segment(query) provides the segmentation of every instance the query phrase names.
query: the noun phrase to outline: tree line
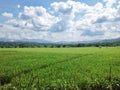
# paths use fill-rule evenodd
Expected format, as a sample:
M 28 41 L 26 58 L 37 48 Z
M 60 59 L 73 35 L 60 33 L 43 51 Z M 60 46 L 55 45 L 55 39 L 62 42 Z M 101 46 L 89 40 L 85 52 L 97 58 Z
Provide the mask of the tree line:
M 65 44 L 57 43 L 42 43 L 28 42 L 0 42 L 0 48 L 41 48 L 43 47 L 48 48 L 46 47 L 50 48 L 54 48 L 57 47 L 55 48 L 66 47 L 93 47 L 94 45 L 94 47 L 109 46 L 120 46 L 120 42 L 114 42 L 110 41 L 112 42 L 102 42 L 88 43 L 73 43 L 67 44 L 63 43 Z

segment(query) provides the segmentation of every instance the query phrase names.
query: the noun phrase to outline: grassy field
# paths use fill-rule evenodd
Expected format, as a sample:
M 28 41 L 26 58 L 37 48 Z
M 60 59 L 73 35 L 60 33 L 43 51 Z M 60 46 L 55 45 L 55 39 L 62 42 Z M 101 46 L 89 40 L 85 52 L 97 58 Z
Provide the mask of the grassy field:
M 104 47 L 100 48 L 94 47 L 89 47 L 87 48 L 6 48 L 0 49 L 0 90 L 120 90 L 120 47 Z

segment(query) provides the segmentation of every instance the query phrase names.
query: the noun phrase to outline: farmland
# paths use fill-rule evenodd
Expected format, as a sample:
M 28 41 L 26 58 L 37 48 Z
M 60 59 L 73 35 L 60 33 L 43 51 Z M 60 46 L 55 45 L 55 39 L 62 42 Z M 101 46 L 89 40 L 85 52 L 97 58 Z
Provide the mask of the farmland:
M 120 90 L 120 47 L 104 47 L 100 48 L 96 47 L 89 47 L 85 48 L 1 48 L 0 51 L 0 89 L 3 90 Z

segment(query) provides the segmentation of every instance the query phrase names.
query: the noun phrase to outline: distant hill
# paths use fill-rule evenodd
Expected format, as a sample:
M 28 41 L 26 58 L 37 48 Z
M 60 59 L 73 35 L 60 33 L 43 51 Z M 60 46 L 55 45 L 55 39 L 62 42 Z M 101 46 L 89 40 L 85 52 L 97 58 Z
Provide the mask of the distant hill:
M 118 39 L 108 39 L 100 41 L 100 43 L 120 43 L 120 38 L 116 38 Z
M 96 41 L 91 41 L 77 42 L 63 42 L 65 41 L 57 42 L 53 42 L 45 40 L 36 39 L 28 40 L 27 39 L 21 40 L 12 40 L 4 39 L 0 39 L 0 47 L 3 47 L 1 48 L 6 47 L 10 47 L 8 48 L 13 47 L 22 47 L 20 48 L 27 47 L 83 47 L 94 46 L 98 47 L 99 46 L 120 46 L 120 38 L 115 38 L 117 39 L 108 39 L 99 41 L 95 40 Z
M 27 42 L 40 43 L 51 43 L 53 41 L 49 41 L 41 39 L 27 39 L 15 40 L 8 39 L 4 38 L 0 38 L 0 42 Z

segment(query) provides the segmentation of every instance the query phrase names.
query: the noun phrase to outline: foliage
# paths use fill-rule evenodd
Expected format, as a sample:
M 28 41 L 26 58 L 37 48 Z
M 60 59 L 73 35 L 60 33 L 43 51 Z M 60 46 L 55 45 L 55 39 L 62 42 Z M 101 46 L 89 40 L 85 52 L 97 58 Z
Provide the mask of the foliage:
M 0 45 L 1 48 L 6 48 L 4 47 L 9 48 L 43 48 L 44 47 L 53 48 L 58 47 L 56 48 L 67 47 L 89 47 L 96 46 L 94 47 L 108 46 L 120 46 L 120 38 L 116 39 L 106 40 L 95 42 L 88 42 L 90 43 L 86 42 L 87 43 L 83 42 L 83 43 L 78 42 L 74 42 L 66 43 L 68 42 L 64 43 L 60 42 L 62 43 L 58 42 L 60 43 L 46 43 L 32 42 L 27 42 L 29 41 L 23 42 L 15 42 L 17 41 L 13 42 L 9 42 L 11 41 L 6 42 L 2 42 L 1 40 Z

